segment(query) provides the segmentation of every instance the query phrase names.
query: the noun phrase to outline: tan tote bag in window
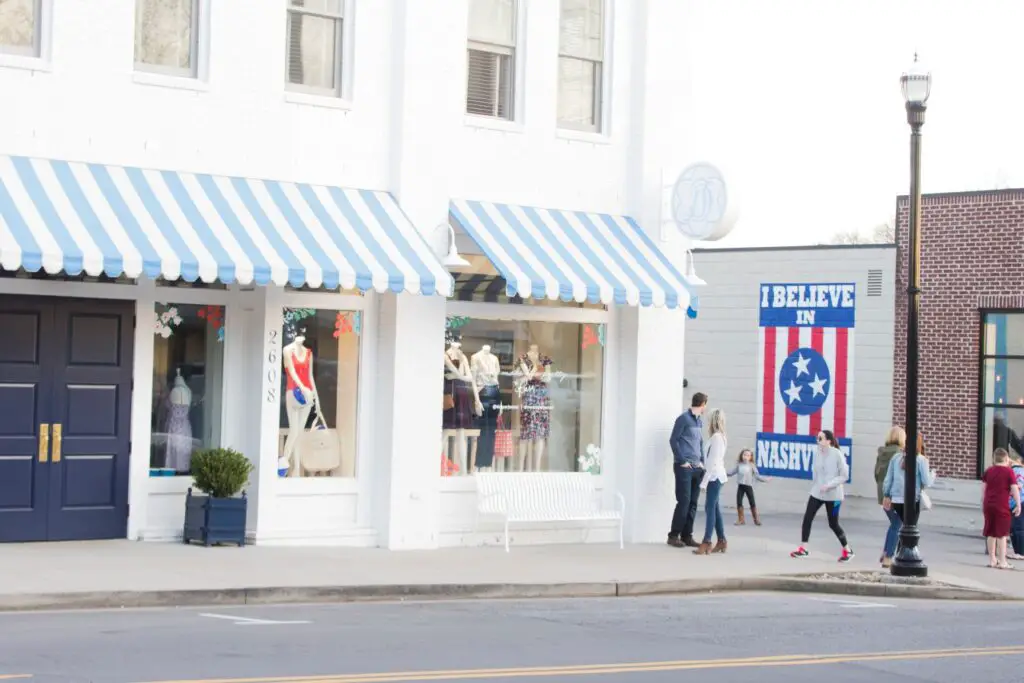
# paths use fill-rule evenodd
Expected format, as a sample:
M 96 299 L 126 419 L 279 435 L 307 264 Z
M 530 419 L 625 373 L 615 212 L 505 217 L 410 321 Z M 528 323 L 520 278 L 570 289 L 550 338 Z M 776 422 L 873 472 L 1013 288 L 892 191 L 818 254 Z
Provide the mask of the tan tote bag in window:
M 341 453 L 340 440 L 336 429 L 329 429 L 323 419 L 318 407 L 317 417 L 311 428 L 303 433 L 298 444 L 301 464 L 304 471 L 312 473 L 327 473 L 340 467 L 341 461 Z

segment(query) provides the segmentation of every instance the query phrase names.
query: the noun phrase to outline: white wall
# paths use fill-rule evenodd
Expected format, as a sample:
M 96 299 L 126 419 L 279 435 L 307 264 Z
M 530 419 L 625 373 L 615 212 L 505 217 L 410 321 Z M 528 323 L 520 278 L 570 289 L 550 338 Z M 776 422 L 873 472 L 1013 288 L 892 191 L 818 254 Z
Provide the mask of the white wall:
M 855 282 L 857 290 L 854 351 L 852 481 L 847 494 L 870 497 L 875 495 L 873 469 L 877 448 L 882 445 L 891 422 L 894 323 L 895 247 L 889 246 L 847 248 L 839 247 L 698 251 L 696 255 L 697 273 L 709 284 L 701 299 L 700 316 L 688 324 L 685 354 L 686 380 L 686 406 L 693 393 L 699 391 L 709 394 L 711 407 L 726 410 L 731 460 L 742 447 L 754 448 L 757 415 L 759 286 L 763 283 Z M 810 486 L 806 480 L 775 479 L 757 493 L 759 507 L 768 510 L 779 508 L 793 510 L 801 508 Z M 882 271 L 881 296 L 869 296 L 867 289 L 869 269 Z M 735 504 L 732 492 L 724 500 L 731 506 Z
M 346 0 L 349 45 L 342 99 L 301 96 L 285 90 L 285 0 L 209 0 L 205 5 L 199 80 L 187 80 L 134 72 L 134 3 L 127 0 L 44 0 L 44 58 L 31 60 L 0 55 L 0 89 L 9 103 L 0 132 L 0 153 L 389 190 L 425 236 L 447 219 L 448 201 L 454 197 L 633 215 L 654 240 L 661 238 L 663 174 L 677 172 L 690 149 L 687 26 L 689 0 L 608 0 L 605 125 L 600 135 L 559 130 L 556 123 L 558 4 L 555 0 L 521 0 L 517 121 L 501 122 L 464 115 L 468 0 Z M 268 542 L 313 542 L 313 536 L 361 545 L 377 541 L 388 547 L 435 547 L 463 537 L 473 498 L 454 490 L 441 497 L 433 437 L 419 439 L 423 449 L 410 449 L 400 416 L 392 389 L 382 388 L 373 421 L 359 426 L 380 432 L 380 451 L 364 442 L 357 484 L 327 483 L 322 491 L 281 490 L 269 469 L 253 481 L 250 531 L 258 524 Z M 658 357 L 680 353 L 684 315 L 677 311 L 630 311 L 611 335 L 631 360 L 608 359 L 633 399 L 608 411 L 604 434 L 611 451 L 604 478 L 610 489 L 624 487 L 633 519 L 628 534 L 634 541 L 659 538 L 671 512 L 670 459 L 662 447 L 681 396 L 681 357 L 666 365 Z M 401 356 L 416 351 L 415 339 L 439 337 L 440 305 L 403 299 L 379 301 L 382 330 L 402 330 L 404 341 L 380 337 L 380 361 L 410 386 L 431 387 L 440 381 L 433 364 L 408 365 Z M 144 538 L 172 538 L 178 531 L 182 484 L 157 482 L 150 488 L 150 515 L 133 521 L 133 533 Z M 236 320 L 252 333 L 238 367 L 260 368 L 261 332 L 280 311 L 258 295 Z M 251 435 L 236 441 L 250 453 L 261 450 Z M 656 414 L 639 403 L 658 396 Z M 671 256 L 679 256 L 680 244 L 662 244 Z M 283 508 L 270 498 L 288 498 Z
M 678 76 L 679 67 L 676 26 L 685 19 L 687 2 L 664 0 L 609 0 L 606 131 L 599 135 L 558 130 L 555 119 L 559 4 L 554 0 L 521 0 L 519 118 L 511 123 L 464 115 L 467 0 L 422 3 L 411 0 L 348 0 L 352 39 L 344 99 L 310 97 L 285 91 L 285 1 L 220 0 L 206 3 L 199 80 L 169 78 L 133 71 L 134 3 L 127 0 L 44 0 L 47 55 L 39 61 L 0 55 L 0 87 L 9 103 L 0 135 L 0 153 L 304 181 L 399 191 L 403 161 L 421 155 L 441 180 L 432 190 L 451 196 L 626 214 L 631 160 L 639 144 L 674 151 L 685 127 Z M 656 206 L 655 187 L 650 187 L 646 198 Z M 657 134 L 642 140 L 643 126 Z

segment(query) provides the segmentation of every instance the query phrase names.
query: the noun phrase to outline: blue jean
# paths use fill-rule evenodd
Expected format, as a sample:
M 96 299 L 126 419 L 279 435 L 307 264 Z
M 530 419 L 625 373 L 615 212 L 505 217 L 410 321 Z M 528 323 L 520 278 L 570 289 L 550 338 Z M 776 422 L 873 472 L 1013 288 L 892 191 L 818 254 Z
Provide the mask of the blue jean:
M 890 558 L 894 557 L 898 542 L 902 523 L 898 513 L 895 509 L 888 509 L 885 513 L 889 521 L 889 526 L 886 533 L 883 552 L 886 557 Z
M 705 543 L 711 543 L 713 529 L 719 541 L 725 541 L 724 524 L 719 502 L 722 485 L 718 480 L 708 483 L 705 496 L 705 531 L 703 541 Z
M 1019 555 L 1024 555 L 1024 515 L 1020 516 L 1015 516 L 1012 518 L 1011 535 L 1011 540 L 1013 551 Z

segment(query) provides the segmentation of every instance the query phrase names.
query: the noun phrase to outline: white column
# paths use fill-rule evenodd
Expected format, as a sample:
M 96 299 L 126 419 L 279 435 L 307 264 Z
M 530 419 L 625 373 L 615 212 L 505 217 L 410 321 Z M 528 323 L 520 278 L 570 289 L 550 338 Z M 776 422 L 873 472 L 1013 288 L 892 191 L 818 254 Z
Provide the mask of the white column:
M 281 288 L 273 286 L 258 288 L 251 316 L 251 329 L 261 336 L 254 339 L 250 347 L 260 353 L 250 366 L 260 379 L 251 384 L 258 390 L 251 405 L 251 414 L 259 420 L 259 434 L 258 447 L 255 451 L 256 470 L 252 478 L 248 493 L 247 529 L 255 529 L 258 543 L 262 529 L 273 528 L 275 505 L 274 495 L 277 477 L 278 445 L 281 401 L 280 388 L 282 366 L 281 357 L 283 345 L 282 326 Z
M 372 517 L 380 546 L 392 549 L 437 548 L 438 526 L 445 302 L 441 297 L 387 294 L 379 297 L 377 366 L 365 372 L 375 383 L 375 457 L 372 469 Z M 393 0 L 392 107 L 389 188 L 402 208 L 429 243 L 440 246 L 447 235 L 436 227 L 448 221 L 450 147 L 463 121 L 464 111 L 468 3 L 464 0 L 433 3 L 420 0 Z
M 630 307 L 619 310 L 616 357 L 622 410 L 617 432 L 616 485 L 627 499 L 627 537 L 630 542 L 661 542 L 667 537 L 674 505 L 674 488 L 671 451 L 668 442 L 674 421 L 683 408 L 684 311 Z M 688 48 L 677 32 L 664 30 L 665 26 L 686 27 L 691 0 L 633 0 L 618 4 L 619 10 L 632 12 L 630 100 L 627 203 L 629 212 L 679 268 L 683 269 L 683 245 L 676 241 L 663 243 L 660 231 L 663 170 L 679 165 L 689 149 L 686 114 L 692 104 L 687 73 L 689 64 Z
M 134 333 L 133 366 L 133 390 L 131 404 L 131 449 L 128 500 L 129 508 L 127 528 L 127 539 L 139 540 L 147 522 L 151 441 L 151 426 L 153 385 L 154 341 L 153 323 L 156 288 L 155 282 L 146 278 L 140 278 L 136 288 L 138 295 L 136 302 L 136 323 Z
M 373 468 L 373 518 L 380 546 L 391 549 L 428 549 L 438 547 L 438 525 L 441 437 L 441 398 L 443 393 L 444 301 L 441 297 L 427 297 L 408 294 L 380 296 L 378 365 L 366 374 L 376 381 L 376 439 L 377 453 Z

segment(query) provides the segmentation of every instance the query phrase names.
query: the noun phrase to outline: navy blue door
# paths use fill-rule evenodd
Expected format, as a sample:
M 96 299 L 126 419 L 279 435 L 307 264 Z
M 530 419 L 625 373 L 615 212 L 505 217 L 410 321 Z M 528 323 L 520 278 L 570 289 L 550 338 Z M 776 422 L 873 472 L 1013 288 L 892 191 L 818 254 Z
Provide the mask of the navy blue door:
M 124 537 L 126 532 L 133 332 L 133 302 L 0 297 L 0 406 L 0 541 L 80 540 Z

